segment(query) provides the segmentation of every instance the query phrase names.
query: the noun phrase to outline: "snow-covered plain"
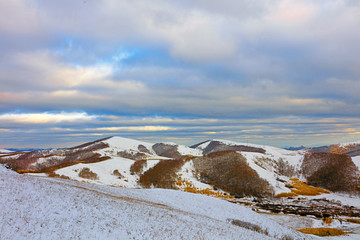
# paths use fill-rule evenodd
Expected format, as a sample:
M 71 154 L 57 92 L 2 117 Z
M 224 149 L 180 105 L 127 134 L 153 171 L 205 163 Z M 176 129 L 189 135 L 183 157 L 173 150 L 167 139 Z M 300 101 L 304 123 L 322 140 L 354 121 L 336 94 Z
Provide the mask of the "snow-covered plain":
M 275 222 L 244 207 L 221 200 L 205 196 L 170 190 L 156 189 L 130 189 L 96 185 L 60 179 L 20 175 L 7 169 L 0 165 L 0 239 L 158 239 L 281 239 L 286 236 L 290 236 L 294 239 L 311 239 L 311 238 L 282 226 Z M 237 219 L 258 225 L 262 229 L 267 230 L 268 235 L 233 225 L 226 219 Z

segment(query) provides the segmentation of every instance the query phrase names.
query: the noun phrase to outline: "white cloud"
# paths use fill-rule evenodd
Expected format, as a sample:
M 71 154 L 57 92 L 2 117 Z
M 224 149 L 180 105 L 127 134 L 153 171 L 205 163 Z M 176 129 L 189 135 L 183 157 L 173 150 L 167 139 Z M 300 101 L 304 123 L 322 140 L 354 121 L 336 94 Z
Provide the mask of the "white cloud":
M 46 113 L 13 113 L 1 114 L 0 117 L 0 121 L 4 121 L 17 123 L 28 124 L 47 124 L 51 123 L 70 122 L 79 122 L 95 120 L 96 116 L 92 116 L 85 113 L 68 113 L 64 112 L 58 113 L 50 113 L 44 112 Z

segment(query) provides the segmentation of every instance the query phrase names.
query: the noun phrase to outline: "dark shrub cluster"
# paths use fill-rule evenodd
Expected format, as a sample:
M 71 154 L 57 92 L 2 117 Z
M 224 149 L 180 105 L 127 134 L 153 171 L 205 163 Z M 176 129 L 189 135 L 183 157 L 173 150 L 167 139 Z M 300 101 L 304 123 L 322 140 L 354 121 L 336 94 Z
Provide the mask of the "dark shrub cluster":
M 145 153 L 137 152 L 122 151 L 118 151 L 120 152 L 117 152 L 117 154 L 120 158 L 121 157 L 134 160 L 139 160 L 146 159 L 146 155 L 147 156 Z
M 252 152 L 263 153 L 263 155 L 266 151 L 265 150 L 261 148 L 248 146 L 244 145 L 230 145 L 223 143 L 219 141 L 211 141 L 203 151 L 204 154 L 208 154 L 221 151 L 233 150 L 234 151 Z
M 120 173 L 118 169 L 117 169 L 113 171 L 112 175 L 116 176 L 120 179 L 124 178 L 124 176 Z
M 78 177 L 80 177 L 93 180 L 97 180 L 99 179 L 97 174 L 93 172 L 88 168 L 82 168 L 78 175 L 80 176 Z
M 83 148 L 81 146 L 68 149 L 62 149 L 44 150 L 38 151 L 17 153 L 14 157 L 0 157 L 0 163 L 5 163 L 13 170 L 20 172 L 34 171 L 39 172 L 48 172 L 49 170 L 72 165 L 79 163 L 87 163 L 105 160 L 108 158 L 101 157 L 100 154 L 93 152 L 96 150 L 104 148 L 108 146 L 107 144 L 100 142 L 95 142 L 91 144 L 84 144 Z M 36 163 L 39 158 L 46 158 L 47 161 L 42 161 L 42 163 Z
M 284 159 L 280 158 L 277 163 L 276 168 L 279 175 L 288 176 L 286 177 L 291 177 L 295 176 L 296 172 L 294 166 L 291 165 L 287 162 Z
M 311 153 L 305 155 L 302 166 L 302 170 L 304 174 L 307 178 L 309 184 L 316 186 L 322 187 L 328 189 L 332 191 L 355 191 L 359 183 L 359 179 L 357 175 L 357 169 L 351 158 L 347 155 L 331 153 Z
M 162 160 L 156 165 L 152 168 L 147 171 L 142 175 L 140 177 L 139 181 L 142 186 L 147 188 L 152 187 L 160 188 L 177 189 L 176 185 L 177 175 L 178 172 L 187 160 L 183 159 L 178 159 L 174 160 Z
M 133 175 L 140 175 L 145 167 L 147 166 L 147 161 L 145 160 L 136 160 L 138 161 L 133 161 L 135 162 L 131 165 L 130 170 L 130 174 Z
M 181 158 L 182 156 L 178 151 L 178 147 L 177 145 L 173 145 L 162 143 L 157 143 L 152 146 L 152 147 L 156 154 L 160 156 L 171 158 Z
M 248 165 L 245 158 L 240 154 L 234 151 L 222 151 L 209 154 L 203 157 L 193 159 L 195 168 L 201 181 L 206 182 L 216 187 L 235 195 L 244 196 L 256 196 L 260 197 L 265 196 L 273 196 L 273 189 L 267 181 L 259 177 L 256 171 Z

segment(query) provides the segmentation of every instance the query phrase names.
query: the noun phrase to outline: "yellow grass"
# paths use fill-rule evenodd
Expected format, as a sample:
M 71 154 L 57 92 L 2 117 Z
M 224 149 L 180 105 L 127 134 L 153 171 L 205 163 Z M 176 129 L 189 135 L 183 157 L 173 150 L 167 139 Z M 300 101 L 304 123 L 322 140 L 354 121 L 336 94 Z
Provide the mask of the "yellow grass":
M 285 197 L 294 197 L 299 195 L 293 192 L 282 192 L 284 193 L 280 193 L 276 195 L 274 196 L 278 198 Z
M 230 198 L 234 198 L 234 196 L 230 195 L 224 195 L 224 193 L 212 190 L 213 189 L 208 188 L 204 189 L 200 189 L 196 188 L 193 184 L 185 180 L 179 179 L 176 181 L 176 185 L 181 189 L 186 192 L 202 194 L 209 196 L 220 198 L 225 198 L 229 199 Z
M 319 236 L 335 236 L 346 235 L 347 233 L 342 230 L 338 229 L 330 228 L 306 228 L 302 229 L 297 229 L 297 231 L 307 234 L 311 234 Z
M 301 181 L 296 178 L 291 178 L 290 181 L 289 185 L 292 186 L 291 191 L 290 193 L 281 193 L 276 195 L 276 197 L 291 197 L 300 195 L 311 196 L 319 195 L 323 193 L 330 193 L 330 192 L 324 189 L 318 187 L 314 187 L 307 184 Z

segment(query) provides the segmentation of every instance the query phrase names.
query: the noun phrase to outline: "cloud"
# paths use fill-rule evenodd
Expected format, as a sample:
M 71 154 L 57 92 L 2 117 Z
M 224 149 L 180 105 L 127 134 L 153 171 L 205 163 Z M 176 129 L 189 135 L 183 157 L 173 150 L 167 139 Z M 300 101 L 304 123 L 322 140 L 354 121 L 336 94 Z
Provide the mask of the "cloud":
M 113 132 L 120 131 L 132 131 L 145 132 L 164 131 L 171 131 L 176 130 L 176 128 L 163 126 L 128 126 L 126 127 L 103 127 L 94 129 L 94 130 L 101 131 L 109 131 Z
M 340 124 L 338 119 L 357 119 L 360 113 L 359 83 L 360 47 L 360 34 L 358 30 L 360 3 L 350 0 L 316 1 L 275 0 L 271 2 L 263 0 L 221 1 L 210 0 L 182 1 L 129 1 L 123 0 L 87 1 L 5 0 L 0 3 L 0 116 L 15 114 L 14 118 L 0 119 L 3 129 L 26 131 L 33 128 L 40 138 L 56 127 L 70 130 L 62 134 L 76 134 L 79 138 L 103 133 L 96 128 L 122 127 L 107 133 L 136 135 L 150 133 L 167 138 L 175 131 L 178 139 L 185 139 L 187 134 L 197 139 L 210 135 L 243 139 L 279 139 L 310 139 L 317 136 L 330 136 L 331 131 L 347 136 L 345 128 L 359 130 L 355 122 L 346 122 L 344 128 L 328 123 L 333 118 Z M 319 121 L 324 120 L 324 134 L 308 128 L 298 119 L 307 119 L 310 125 L 315 126 L 314 117 Z M 88 114 L 78 119 L 63 118 L 59 115 L 81 112 Z M 284 123 L 286 127 L 273 126 L 267 119 Z M 298 124 L 307 129 L 300 133 L 291 129 Z M 13 137 L 12 132 L 2 132 L 6 138 Z M 41 114 L 37 117 L 27 118 L 26 114 Z M 30 127 L 35 123 L 44 129 Z M 86 122 L 86 126 L 76 125 L 82 121 Z M 51 117 L 43 113 L 59 116 Z M 282 133 L 277 136 L 274 131 Z
M 92 120 L 96 117 L 94 116 L 89 116 L 88 114 L 84 113 L 64 113 L 66 112 L 58 113 L 48 113 L 44 112 L 46 113 L 15 113 L 1 114 L 0 117 L 0 121 L 12 122 L 16 123 L 37 124 L 43 124 L 54 123 L 67 122 L 88 121 Z

